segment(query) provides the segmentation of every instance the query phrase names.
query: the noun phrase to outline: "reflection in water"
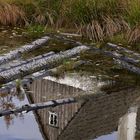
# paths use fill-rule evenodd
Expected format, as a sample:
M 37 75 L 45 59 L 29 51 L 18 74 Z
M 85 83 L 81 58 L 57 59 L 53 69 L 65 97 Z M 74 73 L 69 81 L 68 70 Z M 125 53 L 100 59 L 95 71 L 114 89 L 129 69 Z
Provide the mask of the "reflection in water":
M 113 132 L 113 133 L 103 136 L 99 137 L 96 139 L 93 140 L 117 140 L 117 137 L 118 133 L 117 132 Z
M 3 140 L 43 140 L 43 138 L 38 127 L 38 125 L 35 118 L 34 114 L 31 112 L 30 112 L 27 114 L 23 113 L 19 114 L 8 115 L 0 118 L 0 139 Z M 27 98 L 25 94 L 23 89 L 18 92 L 17 93 L 16 88 L 13 88 L 10 93 L 1 93 L 0 96 L 0 110 L 10 109 L 14 109 L 17 106 L 21 106 L 29 103 Z
M 17 92 L 17 88 L 13 88 L 10 93 L 2 93 L 0 97 L 0 110 L 5 110 L 14 109 L 16 106 L 14 101 L 16 97 L 18 99 L 16 100 L 22 101 L 20 102 L 24 101 L 25 97 L 24 89 L 18 90 Z M 13 114 L 15 115 L 10 115 L 4 116 L 4 120 L 6 124 L 7 128 L 9 128 L 9 125 L 10 127 L 12 120 L 13 122 L 14 116 L 19 117 L 24 116 L 20 114 Z
M 103 86 L 107 84 L 113 84 L 114 81 L 109 80 L 107 81 L 103 81 L 101 77 L 103 76 L 99 75 L 101 76 L 88 75 L 87 73 L 83 74 L 75 73 L 65 73 L 64 77 L 60 78 L 62 77 L 58 78 L 50 76 L 45 77 L 44 79 L 46 79 L 57 82 L 58 83 L 63 84 L 77 88 L 82 89 L 84 91 L 97 93 L 100 89 Z
M 100 90 L 96 90 L 87 100 L 83 102 L 79 102 L 75 104 L 65 105 L 57 107 L 45 109 L 38 111 L 38 116 L 40 117 L 40 121 L 45 134 L 49 140 L 134 140 L 135 134 L 136 123 L 140 122 L 140 116 L 135 114 L 140 113 L 140 110 L 137 111 L 137 108 L 131 106 L 134 102 L 140 95 L 139 92 L 139 88 L 132 88 L 126 88 L 119 91 L 113 91 L 109 94 L 104 93 L 96 94 Z M 31 88 L 32 93 L 31 94 L 32 100 L 35 102 L 40 102 L 63 97 L 63 96 L 67 97 L 72 96 L 75 94 L 81 94 L 81 99 L 85 99 L 86 95 L 80 92 L 84 90 L 70 86 L 64 82 L 60 84 L 59 82 L 51 79 L 51 80 L 47 80 L 51 78 L 46 78 L 42 80 L 37 80 L 32 83 Z M 48 111 L 55 112 L 58 116 L 58 128 L 55 128 L 49 125 L 48 120 L 49 115 Z M 79 82 L 75 82 L 75 84 L 77 83 Z M 74 85 L 74 80 L 73 83 Z M 96 89 L 96 84 L 95 87 Z M 129 113 L 128 111 L 129 108 Z
M 133 107 L 131 107 L 129 108 L 129 112 L 123 116 L 120 120 L 118 128 L 118 140 L 135 140 L 136 129 L 136 125 L 137 111 L 137 106 Z

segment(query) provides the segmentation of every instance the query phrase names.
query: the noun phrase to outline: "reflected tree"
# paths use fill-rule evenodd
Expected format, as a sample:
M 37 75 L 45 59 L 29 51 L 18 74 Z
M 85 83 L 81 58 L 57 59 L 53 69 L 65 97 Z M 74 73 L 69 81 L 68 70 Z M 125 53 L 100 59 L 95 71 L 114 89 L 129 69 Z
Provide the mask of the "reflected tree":
M 20 88 L 20 90 L 17 90 L 17 88 L 14 88 L 10 90 L 10 92 L 8 91 L 4 93 L 0 93 L 0 110 L 6 110 L 13 109 L 17 106 L 14 104 L 13 98 L 18 97 L 16 98 L 20 101 L 23 101 L 25 99 L 25 95 L 24 90 L 23 88 Z M 12 123 L 13 123 L 13 119 L 16 117 L 20 117 L 21 121 L 22 120 L 24 119 L 24 115 L 22 114 L 13 114 L 15 115 L 10 115 L 4 116 L 4 120 L 6 124 L 7 128 L 7 130 Z

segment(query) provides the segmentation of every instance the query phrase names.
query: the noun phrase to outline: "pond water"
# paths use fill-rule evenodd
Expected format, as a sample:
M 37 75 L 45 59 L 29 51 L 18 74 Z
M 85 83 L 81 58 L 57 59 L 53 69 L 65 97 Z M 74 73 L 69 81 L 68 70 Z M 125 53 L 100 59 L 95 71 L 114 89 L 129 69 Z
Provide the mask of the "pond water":
M 98 138 L 92 140 L 118 140 L 117 137 L 118 132 L 117 134 L 117 132 L 113 132 L 113 133 L 103 136 L 98 137 Z
M 77 104 L 73 104 L 68 106 L 53 108 L 48 109 L 39 111 L 38 114 L 40 117 L 40 121 L 43 127 L 45 133 L 50 140 L 56 139 L 65 140 L 71 140 L 69 139 L 78 140 L 135 140 L 136 137 L 138 140 L 140 119 L 140 110 L 138 106 L 139 102 L 138 98 L 140 98 L 139 87 L 131 87 L 113 91 L 113 90 L 108 93 L 101 91 L 101 86 L 108 85 L 112 84 L 112 81 L 106 81 L 99 80 L 94 77 L 94 80 L 88 75 L 87 79 L 83 74 L 81 77 L 77 74 L 73 74 L 68 73 L 63 77 L 57 79 L 54 77 L 45 77 L 44 79 L 35 81 L 31 86 L 32 96 L 33 101 L 36 102 L 46 101 L 50 99 L 62 98 L 63 97 L 76 97 L 80 100 L 85 100 L 86 98 L 86 103 L 82 106 L 80 102 Z M 47 118 L 50 111 L 55 112 L 59 117 L 59 125 L 58 129 L 53 128 L 47 124 Z M 75 87 L 79 89 L 77 91 Z
M 31 112 L 27 113 L 27 114 L 25 113 L 13 115 L 10 115 L 3 117 L 0 118 L 0 139 L 3 140 L 43 140 L 43 138 L 39 128 L 39 126 L 33 113 Z M 27 98 L 25 93 L 22 90 L 22 93 L 18 93 L 17 94 L 16 89 L 12 89 L 11 92 L 12 93 L 2 93 L 0 99 L 0 109 L 9 109 L 13 108 L 27 104 L 29 104 L 29 102 Z
M 83 65 L 73 71 L 62 72 L 56 77 L 49 76 L 34 81 L 29 87 L 30 93 L 28 98 L 23 91 L 19 93 L 13 88 L 10 93 L 6 92 L 0 94 L 0 108 L 1 110 L 24 105 L 31 103 L 27 100 L 30 98 L 33 103 L 44 102 L 49 100 L 70 97 L 75 97 L 79 100 L 78 103 L 40 110 L 34 113 L 33 112 L 18 114 L 2 117 L 0 119 L 0 140 L 41 140 L 45 139 L 54 140 L 58 139 L 59 140 L 140 140 L 140 113 L 139 102 L 140 92 L 139 86 L 140 82 L 138 76 L 125 70 L 114 64 L 112 59 L 106 57 L 95 53 L 94 57 L 90 52 L 86 54 L 82 54 L 75 59 L 80 60 L 84 60 L 88 62 L 86 65 Z M 22 38 L 22 29 L 16 29 L 7 30 L 4 28 L 0 28 L 0 52 L 3 53 L 16 48 L 32 40 L 31 38 Z M 54 41 L 45 46 L 25 55 L 23 53 L 22 59 L 26 59 L 29 58 L 52 51 L 58 52 L 64 50 L 71 48 L 73 46 L 56 41 Z M 58 116 L 58 128 L 49 125 L 49 112 L 55 112 Z M 21 60 L 11 61 L 11 64 L 17 63 Z M 8 68 L 9 64 L 1 66 L 1 68 Z M 68 61 L 65 59 L 64 64 Z M 72 57 L 71 61 L 73 61 Z

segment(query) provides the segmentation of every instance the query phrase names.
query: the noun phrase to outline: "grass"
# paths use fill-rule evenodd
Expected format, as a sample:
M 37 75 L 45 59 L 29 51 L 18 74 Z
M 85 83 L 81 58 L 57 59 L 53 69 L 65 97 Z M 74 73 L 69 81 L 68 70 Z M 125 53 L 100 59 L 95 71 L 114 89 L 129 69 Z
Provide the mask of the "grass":
M 12 5 L 8 3 L 4 2 L 1 2 L 0 0 L 0 24 L 5 25 L 15 25 L 25 23 L 26 19 L 24 11 L 22 10 L 17 6 L 12 4 Z
M 123 33 L 129 43 L 136 43 L 139 39 L 139 35 L 138 37 L 139 32 L 140 14 L 140 0 L 103 0 L 105 1 L 99 0 L 64 0 L 66 1 L 60 0 L 21 0 L 0 0 L 0 24 L 5 25 L 26 25 L 26 26 L 34 24 L 42 25 L 49 28 L 57 29 L 64 28 L 66 29 L 73 28 L 77 30 L 77 32 L 90 39 L 97 42 L 103 41 L 107 38 L 111 38 L 115 36 L 121 36 Z M 30 26 L 29 27 L 32 30 L 33 27 Z

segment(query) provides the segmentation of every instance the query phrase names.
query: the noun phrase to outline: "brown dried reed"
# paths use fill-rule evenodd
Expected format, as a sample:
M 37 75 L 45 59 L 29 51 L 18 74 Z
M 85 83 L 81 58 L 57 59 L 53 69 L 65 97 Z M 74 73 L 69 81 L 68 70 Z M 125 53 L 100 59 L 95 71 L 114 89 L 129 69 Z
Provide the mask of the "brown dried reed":
M 26 23 L 26 19 L 25 14 L 18 6 L 11 4 L 6 3 L 4 2 L 0 2 L 0 24 L 5 25 L 11 25 L 24 24 Z

